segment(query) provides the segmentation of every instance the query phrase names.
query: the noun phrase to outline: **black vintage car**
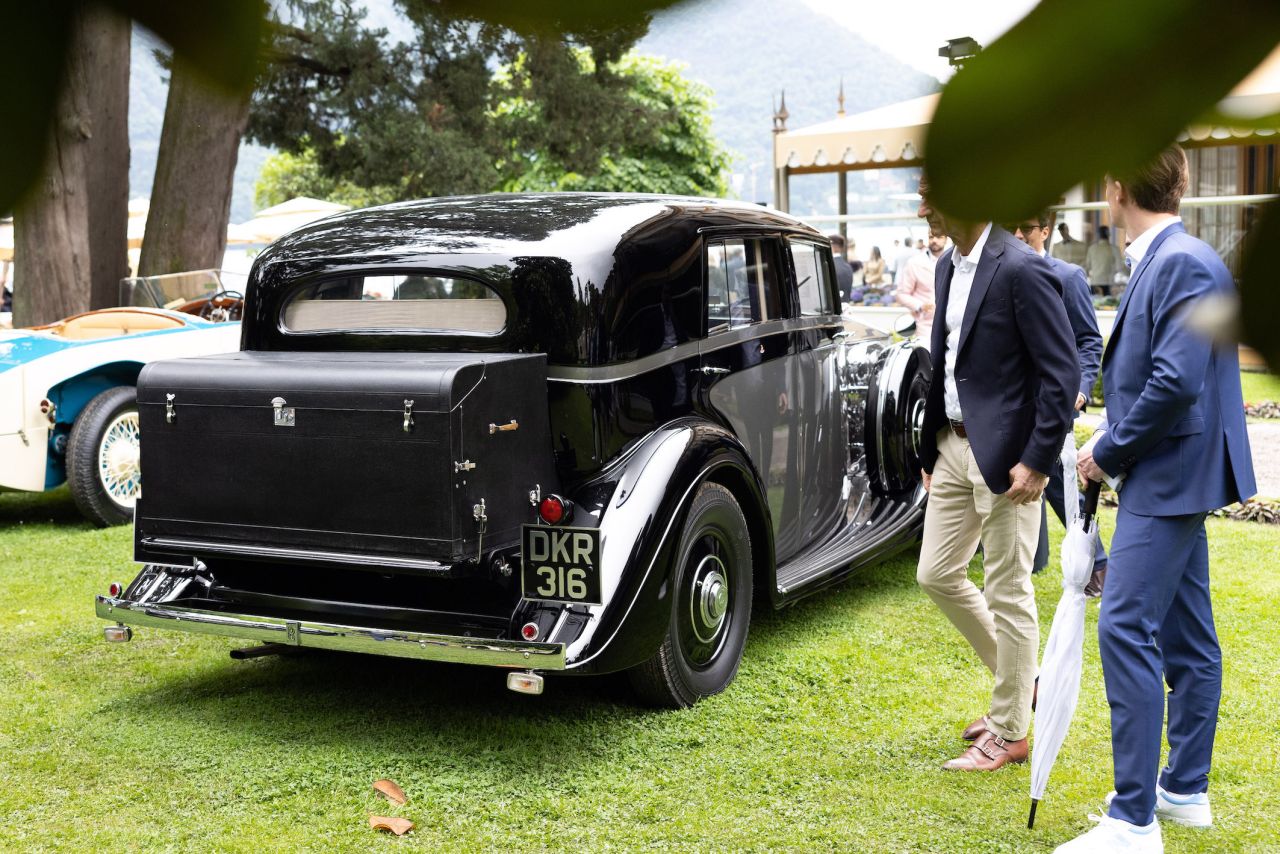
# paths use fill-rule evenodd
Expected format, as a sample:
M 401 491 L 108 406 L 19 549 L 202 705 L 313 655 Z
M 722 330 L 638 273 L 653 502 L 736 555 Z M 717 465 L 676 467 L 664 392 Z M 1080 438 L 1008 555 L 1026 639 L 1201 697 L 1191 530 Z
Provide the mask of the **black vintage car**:
M 248 282 L 240 353 L 151 363 L 138 382 L 145 485 L 135 517 L 135 559 L 146 565 L 132 583 L 96 600 L 109 640 L 129 640 L 132 626 L 168 628 L 293 645 L 504 667 L 512 689 L 538 694 L 544 672 L 595 674 L 627 670 L 642 699 L 684 707 L 727 686 L 738 668 L 754 598 L 780 608 L 916 541 L 924 512 L 915 447 L 930 370 L 923 352 L 841 319 L 829 244 L 819 232 L 786 215 L 748 204 L 692 198 L 602 194 L 484 195 L 399 204 L 338 215 L 298 230 L 261 253 Z M 225 468 L 191 465 L 213 452 Z

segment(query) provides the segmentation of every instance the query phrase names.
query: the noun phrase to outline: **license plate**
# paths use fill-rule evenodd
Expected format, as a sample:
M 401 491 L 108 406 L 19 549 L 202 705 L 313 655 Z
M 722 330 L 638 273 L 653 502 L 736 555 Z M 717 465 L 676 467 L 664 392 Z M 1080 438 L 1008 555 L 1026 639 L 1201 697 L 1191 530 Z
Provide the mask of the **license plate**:
M 602 604 L 599 570 L 600 540 L 599 529 L 524 525 L 522 531 L 522 596 L 528 600 L 592 604 Z

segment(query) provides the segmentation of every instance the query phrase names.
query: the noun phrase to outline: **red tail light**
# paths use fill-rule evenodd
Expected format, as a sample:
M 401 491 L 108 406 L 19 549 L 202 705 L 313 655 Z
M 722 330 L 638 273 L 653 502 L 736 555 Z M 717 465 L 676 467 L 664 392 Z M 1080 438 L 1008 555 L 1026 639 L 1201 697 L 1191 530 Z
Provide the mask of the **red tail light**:
M 118 582 L 112 582 L 109 586 L 108 591 L 111 598 L 118 598 L 123 591 L 122 585 Z
M 552 525 L 564 523 L 571 519 L 573 510 L 573 503 L 556 495 L 548 495 L 542 499 L 539 505 L 539 514 L 546 523 Z
M 533 622 L 528 622 L 522 626 L 521 633 L 522 637 L 527 641 L 533 641 L 537 639 L 539 634 L 539 628 L 537 624 Z

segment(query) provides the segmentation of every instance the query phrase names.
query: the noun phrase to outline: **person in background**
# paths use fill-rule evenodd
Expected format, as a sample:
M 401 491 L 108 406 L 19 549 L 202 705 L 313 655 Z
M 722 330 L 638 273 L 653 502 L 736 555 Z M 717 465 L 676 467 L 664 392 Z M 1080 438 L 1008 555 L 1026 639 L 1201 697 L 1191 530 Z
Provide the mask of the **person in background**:
M 895 301 L 909 309 L 916 321 L 917 329 L 916 334 L 921 344 L 927 348 L 930 344 L 935 304 L 934 284 L 936 265 L 947 247 L 947 236 L 940 231 L 936 232 L 930 231 L 927 252 L 913 256 L 898 277 L 895 293 Z
M 1243 407 L 1237 346 L 1216 346 L 1187 324 L 1188 314 L 1202 301 L 1234 298 L 1233 275 L 1211 246 L 1187 234 L 1177 213 L 1189 182 L 1186 154 L 1174 144 L 1131 174 L 1109 175 L 1104 185 L 1113 223 L 1135 237 L 1125 252 L 1134 269 L 1103 358 L 1108 421 L 1082 449 L 1077 470 L 1090 481 L 1122 478 L 1109 571 L 1098 623 L 1098 641 L 1111 718 L 1114 789 L 1106 813 L 1093 829 L 1056 849 L 1063 854 L 1158 854 L 1164 850 L 1159 820 L 1195 827 L 1210 827 L 1213 819 L 1207 792 L 1221 696 L 1222 655 L 1213 620 L 1206 513 L 1252 496 L 1256 487 Z M 1247 740 L 1249 707 L 1242 707 L 1234 717 Z M 1166 734 L 1169 750 L 1164 770 L 1159 765 Z
M 850 295 L 852 290 L 854 273 L 853 269 L 846 257 L 846 245 L 845 238 L 838 233 L 827 236 L 832 246 L 837 283 L 841 301 L 846 302 L 850 300 Z
M 1074 337 L 1081 376 L 1079 389 L 1075 398 L 1073 417 L 1085 408 L 1100 368 L 1103 344 L 1084 271 L 1080 267 L 1046 255 L 1045 244 L 1051 232 L 1051 214 L 1046 210 L 1037 217 L 1010 227 L 1011 232 L 1048 261 L 1063 286 L 1062 297 Z M 1048 565 L 1049 549 L 1045 503 L 1051 506 L 1063 525 L 1067 525 L 1063 477 L 1076 477 L 1075 472 L 1065 473 L 1058 459 L 1045 490 L 1045 500 L 1042 504 L 1039 541 L 1033 563 L 1033 573 L 1043 570 Z M 1086 595 L 1093 599 L 1101 594 L 1106 571 L 1107 555 L 1099 537 L 1095 551 L 1094 574 L 1086 588 Z
M 908 233 L 905 238 L 900 249 L 896 251 L 891 270 L 894 282 L 899 281 L 909 261 L 919 254 L 916 248 L 916 240 Z
M 864 284 L 871 286 L 878 286 L 888 283 L 886 273 L 886 263 L 878 246 L 873 246 L 869 258 L 864 267 Z
M 1086 268 L 1090 285 L 1105 295 L 1109 295 L 1115 282 L 1115 275 L 1122 266 L 1123 261 L 1119 247 L 1110 242 L 1110 228 L 1102 224 L 1098 231 L 1098 239 L 1088 247 L 1086 258 Z
M 1050 254 L 1054 257 L 1072 264 L 1083 266 L 1086 262 L 1087 249 L 1085 245 L 1071 236 L 1067 223 L 1063 222 L 1058 225 L 1060 241 L 1053 246 Z
M 926 243 L 924 239 L 917 239 L 916 245 L 916 249 L 918 253 L 926 252 Z
M 921 176 L 919 215 L 956 244 L 950 256 L 936 264 L 937 322 L 934 326 L 930 351 L 933 378 L 924 409 L 920 443 L 922 483 L 929 492 L 916 581 L 963 636 L 995 677 L 988 711 L 965 728 L 961 736 L 973 743 L 962 755 L 943 764 L 945 770 L 987 772 L 1027 759 L 1040 636 L 1030 569 L 1040 520 L 1039 500 L 1071 424 L 1070 412 L 1079 384 L 1079 370 L 1059 281 L 1046 261 L 993 223 L 962 221 L 932 207 L 927 178 Z M 984 550 L 982 591 L 970 578 L 967 570 L 981 539 Z

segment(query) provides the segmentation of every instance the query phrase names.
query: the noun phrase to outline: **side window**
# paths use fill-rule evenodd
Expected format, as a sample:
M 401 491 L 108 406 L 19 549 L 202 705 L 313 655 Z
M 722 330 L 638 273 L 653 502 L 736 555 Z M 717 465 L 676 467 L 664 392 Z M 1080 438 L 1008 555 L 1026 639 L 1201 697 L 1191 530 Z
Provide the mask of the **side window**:
M 738 328 L 753 323 L 781 317 L 781 303 L 776 262 L 771 242 L 763 239 L 729 239 L 708 244 L 707 259 L 708 332 L 713 333 L 728 328 Z
M 725 246 L 723 242 L 714 242 L 707 245 L 707 329 L 709 334 L 729 328 L 729 302 L 728 279 Z
M 832 312 L 832 296 L 826 261 L 819 249 L 814 244 L 802 241 L 791 241 L 790 248 L 797 281 L 800 313 L 803 317 L 827 314 Z

